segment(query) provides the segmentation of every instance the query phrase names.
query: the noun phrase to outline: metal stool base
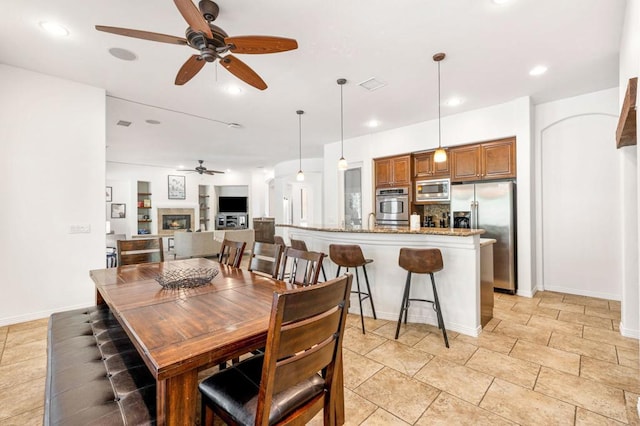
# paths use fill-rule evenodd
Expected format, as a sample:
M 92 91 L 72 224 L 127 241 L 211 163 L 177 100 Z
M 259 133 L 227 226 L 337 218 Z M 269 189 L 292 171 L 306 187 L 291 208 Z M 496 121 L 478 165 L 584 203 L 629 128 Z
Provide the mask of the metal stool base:
M 358 298 L 361 318 L 362 330 L 363 334 L 365 334 L 364 316 L 363 314 L 362 301 L 368 298 L 369 299 L 374 319 L 377 319 L 374 303 L 372 298 L 371 293 L 368 277 L 366 270 L 366 266 L 362 264 L 362 268 L 364 273 L 367 292 L 361 291 L 358 271 L 358 267 L 355 267 L 356 282 L 357 286 L 357 290 L 352 290 L 351 293 L 354 294 L 358 294 Z M 336 278 L 340 275 L 341 266 L 338 266 Z M 348 273 L 349 269 L 347 266 L 346 270 Z
M 429 273 L 431 280 L 434 298 L 434 300 L 410 298 L 411 272 L 408 272 L 407 275 L 403 297 L 402 303 L 396 329 L 395 339 L 398 340 L 403 315 L 404 313 L 404 322 L 406 325 L 407 321 L 408 309 L 411 301 L 418 301 L 431 303 L 436 313 L 438 324 L 438 328 L 442 330 L 445 344 L 448 349 L 449 347 L 448 339 L 440 306 L 433 273 Z

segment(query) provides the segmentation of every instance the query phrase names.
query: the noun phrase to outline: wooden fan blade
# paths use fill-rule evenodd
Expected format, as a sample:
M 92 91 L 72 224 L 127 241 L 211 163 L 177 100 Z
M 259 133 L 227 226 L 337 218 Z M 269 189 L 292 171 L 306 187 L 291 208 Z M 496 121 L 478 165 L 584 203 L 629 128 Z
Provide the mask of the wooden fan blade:
M 229 37 L 225 38 L 225 43 L 232 46 L 230 50 L 234 53 L 239 54 L 258 54 L 277 53 L 297 49 L 298 45 L 296 40 L 287 38 L 271 36 L 237 36 L 235 37 Z
M 187 40 L 184 38 L 152 32 L 130 29 L 107 26 L 95 25 L 96 30 L 115 34 L 125 36 L 142 39 L 172 44 L 187 45 Z
M 207 38 L 213 38 L 209 25 L 202 15 L 199 10 L 191 0 L 174 0 L 175 4 L 185 20 L 194 31 L 199 31 L 205 34 Z
M 176 85 L 182 85 L 186 83 L 196 75 L 202 68 L 206 62 L 199 57 L 199 55 L 192 55 L 183 65 L 180 69 L 176 77 L 175 82 Z
M 220 59 L 220 64 L 238 78 L 250 85 L 260 90 L 264 90 L 267 88 L 267 84 L 263 81 L 259 75 L 243 62 L 230 54 Z
M 211 170 L 207 170 L 203 173 L 210 175 L 220 174 L 224 174 L 224 172 L 223 171 Z

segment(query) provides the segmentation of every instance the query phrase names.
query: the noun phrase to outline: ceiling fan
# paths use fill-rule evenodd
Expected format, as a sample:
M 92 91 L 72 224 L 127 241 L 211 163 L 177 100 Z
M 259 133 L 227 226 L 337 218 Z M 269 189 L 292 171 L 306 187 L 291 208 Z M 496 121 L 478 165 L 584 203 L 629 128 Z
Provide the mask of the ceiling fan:
M 173 0 L 188 25 L 184 38 L 168 35 L 138 30 L 106 26 L 96 25 L 97 30 L 114 34 L 171 44 L 186 45 L 200 52 L 191 56 L 182 66 L 178 72 L 175 81 L 175 85 L 183 85 L 193 78 L 202 68 L 206 62 L 212 62 L 218 59 L 221 65 L 239 79 L 256 88 L 262 90 L 266 89 L 267 85 L 258 74 L 243 62 L 230 53 L 245 54 L 261 54 L 282 52 L 297 49 L 297 40 L 282 37 L 253 35 L 229 37 L 224 30 L 213 24 L 219 13 L 219 7 L 213 0 L 201 0 L 198 7 L 190 0 Z
M 198 160 L 199 165 L 194 169 L 184 170 L 186 169 L 182 169 L 179 171 L 189 171 L 194 172 L 194 171 L 201 175 L 204 174 L 211 175 L 220 174 L 224 174 L 224 171 L 210 170 L 203 166 L 203 160 Z

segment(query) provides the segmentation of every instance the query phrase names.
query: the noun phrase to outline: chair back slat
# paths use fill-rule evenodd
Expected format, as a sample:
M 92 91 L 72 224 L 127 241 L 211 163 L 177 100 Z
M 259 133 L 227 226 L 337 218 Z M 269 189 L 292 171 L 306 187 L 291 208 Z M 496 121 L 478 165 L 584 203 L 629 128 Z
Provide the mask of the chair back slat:
M 336 370 L 335 366 L 342 344 L 352 280 L 352 275 L 347 274 L 333 280 L 312 286 L 274 293 L 273 301 L 256 410 L 256 424 L 268 424 L 270 410 L 273 394 L 307 380 L 322 370 L 324 381 L 324 392 L 317 397 L 312 398 L 289 415 L 289 419 L 310 419 L 323 405 L 325 409 L 332 406 L 327 401 L 333 400 L 333 377 Z M 311 411 L 311 414 L 303 415 L 304 411 Z M 319 398 L 325 403 L 320 405 Z
M 285 389 L 293 387 L 302 380 L 309 378 L 316 374 L 332 362 L 336 344 L 336 338 L 331 334 L 329 338 L 323 342 L 310 349 L 281 360 L 276 363 L 276 368 L 274 377 L 273 392 L 275 394 Z
M 235 267 L 240 267 L 240 263 L 241 263 L 246 244 L 246 242 L 239 242 L 225 239 L 222 242 L 218 259 L 219 263 L 229 265 Z
M 281 335 L 281 340 L 278 354 L 278 358 L 281 358 L 294 355 L 299 352 L 302 351 L 322 342 L 323 336 L 329 336 L 337 329 L 341 313 L 340 309 L 335 309 L 332 313 L 324 314 L 330 318 L 324 318 L 306 323 L 300 322 L 293 326 L 284 326 Z
M 277 279 L 283 249 L 282 245 L 259 242 L 255 242 L 253 245 L 251 256 L 248 269 L 249 271 L 263 273 Z
M 280 275 L 280 279 L 288 281 L 290 283 L 303 286 L 317 284 L 320 271 L 322 266 L 322 262 L 325 255 L 322 253 L 298 250 L 291 247 L 287 247 L 284 253 Z
M 143 263 L 158 262 L 164 261 L 163 243 L 162 238 L 155 238 L 151 239 L 117 240 L 117 247 L 118 265 L 124 266 Z

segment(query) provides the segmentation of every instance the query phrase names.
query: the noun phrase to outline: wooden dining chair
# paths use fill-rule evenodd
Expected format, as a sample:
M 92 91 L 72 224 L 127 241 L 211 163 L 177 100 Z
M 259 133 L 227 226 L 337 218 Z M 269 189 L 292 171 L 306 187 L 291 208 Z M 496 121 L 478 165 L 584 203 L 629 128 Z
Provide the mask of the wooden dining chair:
M 291 238 L 290 240 L 291 242 L 291 247 L 298 250 L 309 251 L 304 240 L 300 240 Z M 326 283 L 327 279 L 326 274 L 324 269 L 324 265 L 321 265 L 321 270 L 324 282 L 325 281 Z
M 218 258 L 219 263 L 229 265 L 235 267 L 240 267 L 240 263 L 241 263 L 246 244 L 246 242 L 238 241 L 240 242 L 224 239 L 222 242 Z
M 163 241 L 161 237 L 157 238 L 147 239 L 117 240 L 117 256 L 118 260 L 117 264 L 121 266 L 154 262 L 160 262 L 164 261 Z
M 267 275 L 273 278 L 277 278 L 279 270 L 283 249 L 282 245 L 259 242 L 254 242 L 252 249 L 248 270 L 254 272 L 256 272 Z
M 269 324 L 265 353 L 249 358 L 206 379 L 199 385 L 202 401 L 201 425 L 213 425 L 213 412 L 228 424 L 249 425 L 267 425 L 306 424 L 322 409 L 325 425 L 336 425 L 336 407 L 343 397 L 341 386 L 339 361 L 348 307 L 352 275 L 344 275 L 326 283 L 274 293 Z
M 299 250 L 295 249 L 291 247 L 287 247 L 284 252 L 281 271 L 279 279 L 293 284 L 306 286 L 307 285 L 312 285 L 317 283 L 323 260 L 325 256 L 323 253 Z

